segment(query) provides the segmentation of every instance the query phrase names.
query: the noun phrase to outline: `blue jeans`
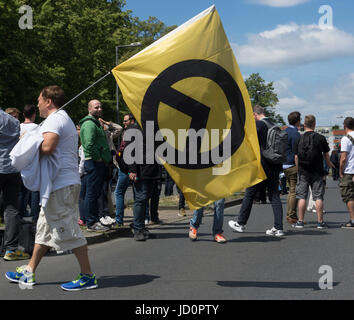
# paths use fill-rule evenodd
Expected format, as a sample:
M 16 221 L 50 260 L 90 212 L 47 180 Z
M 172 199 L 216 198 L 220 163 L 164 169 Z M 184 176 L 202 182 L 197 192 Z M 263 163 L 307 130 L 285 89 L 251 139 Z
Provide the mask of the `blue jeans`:
M 20 173 L 12 173 L 8 174 L 0 174 L 0 189 L 2 193 L 4 209 L 4 222 L 5 226 L 4 237 L 4 249 L 14 251 L 17 249 L 18 245 L 20 229 L 19 201 L 19 197 L 21 188 L 21 177 Z
M 184 195 L 181 190 L 177 187 L 177 189 L 179 196 L 179 200 L 178 207 L 179 211 L 181 209 L 185 209 L 185 199 Z
M 158 211 L 159 202 L 162 185 L 161 181 L 157 180 L 154 180 L 153 184 L 153 188 L 151 192 L 151 196 L 149 200 L 147 201 L 145 217 L 145 220 L 157 221 L 159 220 Z
M 102 188 L 101 193 L 98 199 L 97 198 L 98 206 L 98 214 L 99 218 L 107 216 L 109 216 L 108 200 L 109 184 L 109 179 L 110 179 L 109 175 L 109 171 L 108 167 L 105 167 L 105 173 L 102 185 Z
M 33 218 L 33 221 L 37 221 L 39 216 L 40 208 L 39 201 L 40 203 L 40 195 L 39 191 L 31 191 L 25 187 L 21 179 L 20 205 L 19 211 L 20 217 L 24 217 L 29 215 L 27 211 L 27 206 L 29 203 L 31 211 L 30 216 L 34 217 Z
M 214 204 L 214 215 L 212 231 L 214 236 L 218 234 L 222 234 L 223 232 L 224 210 L 224 205 L 225 199 L 220 199 L 222 200 L 215 201 Z M 202 222 L 204 208 L 200 208 L 200 209 L 194 211 L 192 219 L 190 221 L 190 226 L 195 228 L 198 229 Z
M 115 191 L 116 209 L 116 222 L 119 224 L 123 224 L 124 212 L 124 197 L 130 182 L 129 177 L 128 175 L 119 170 L 118 179 Z
M 84 165 L 85 170 L 86 174 L 86 189 L 85 202 L 84 200 L 85 205 L 86 221 L 87 227 L 91 227 L 94 224 L 99 221 L 97 200 L 102 192 L 103 183 L 105 175 L 106 168 L 104 162 L 98 162 L 91 160 L 85 160 Z
M 134 200 L 133 213 L 134 217 L 133 224 L 134 231 L 142 231 L 145 227 L 145 220 L 146 208 L 148 201 L 151 196 L 155 181 L 156 180 L 143 180 L 139 179 L 133 184 L 135 198 Z
M 86 185 L 87 177 L 88 176 L 84 175 L 82 176 L 81 177 L 81 186 L 79 198 L 79 202 L 80 220 L 81 220 L 85 223 L 86 223 L 85 210 L 85 205 L 86 189 Z
M 269 197 L 271 201 L 273 211 L 274 219 L 274 227 L 279 230 L 283 230 L 283 224 L 282 220 L 283 216 L 283 210 L 279 192 L 279 174 L 281 169 L 277 170 L 272 168 L 267 170 L 265 167 L 265 171 L 268 178 L 265 182 Z M 241 208 L 239 213 L 238 222 L 241 225 L 246 225 L 250 215 L 254 199 L 258 190 L 262 185 L 261 183 L 254 186 L 247 188 L 243 199 Z

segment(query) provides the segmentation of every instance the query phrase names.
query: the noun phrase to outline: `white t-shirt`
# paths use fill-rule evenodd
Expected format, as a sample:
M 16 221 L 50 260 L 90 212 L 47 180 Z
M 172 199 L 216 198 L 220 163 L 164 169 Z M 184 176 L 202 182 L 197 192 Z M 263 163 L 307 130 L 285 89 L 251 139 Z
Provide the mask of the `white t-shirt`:
M 33 129 L 37 127 L 38 125 L 34 123 L 21 123 L 20 126 L 20 136 L 21 136 L 28 131 Z
M 57 177 L 52 181 L 53 185 L 52 192 L 65 187 L 76 184 L 80 184 L 80 178 L 78 164 L 78 134 L 74 123 L 64 110 L 59 111 L 59 112 L 51 114 L 44 122 L 40 130 L 42 134 L 48 132 L 54 133 L 59 135 L 59 141 L 55 151 L 60 163 L 59 171 Z
M 347 162 L 344 173 L 347 174 L 354 174 L 354 146 L 350 139 L 346 137 L 343 137 L 341 141 L 341 152 L 347 152 L 348 154 Z M 350 132 L 349 135 L 351 135 L 354 139 L 354 132 Z

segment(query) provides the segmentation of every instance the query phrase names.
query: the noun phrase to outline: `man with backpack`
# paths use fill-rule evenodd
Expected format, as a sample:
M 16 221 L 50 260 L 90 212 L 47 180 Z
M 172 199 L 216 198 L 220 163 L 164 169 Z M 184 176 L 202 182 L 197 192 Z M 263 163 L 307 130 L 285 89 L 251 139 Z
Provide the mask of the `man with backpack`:
M 271 202 L 274 216 L 274 226 L 270 229 L 265 234 L 280 237 L 284 235 L 283 228 L 283 211 L 279 191 L 279 174 L 282 169 L 282 164 L 286 157 L 287 135 L 285 131 L 281 131 L 279 127 L 275 126 L 272 121 L 265 116 L 263 107 L 257 105 L 253 107 L 253 114 L 256 121 L 257 133 L 261 151 L 261 162 L 267 176 L 266 185 Z M 244 232 L 248 219 L 249 219 L 253 203 L 257 192 L 261 184 L 261 183 L 246 189 L 245 195 L 242 204 L 237 221 L 230 220 L 229 223 L 230 228 L 238 232 Z
M 286 161 L 283 164 L 283 168 L 289 188 L 289 191 L 287 199 L 287 221 L 291 224 L 298 222 L 297 211 L 296 186 L 297 182 L 297 174 L 298 170 L 295 164 L 295 155 L 293 151 L 294 145 L 300 137 L 299 129 L 300 127 L 301 114 L 296 111 L 289 113 L 288 118 L 289 126 L 285 129 L 288 134 L 287 157 Z
M 298 167 L 298 183 L 296 187 L 296 194 L 298 201 L 298 220 L 294 228 L 304 228 L 304 218 L 306 207 L 306 200 L 308 195 L 309 187 L 311 187 L 313 199 L 316 203 L 316 210 L 318 222 L 317 227 L 319 229 L 327 228 L 327 224 L 323 220 L 323 204 L 324 186 L 323 176 L 325 175 L 323 163 L 324 158 L 328 166 L 333 168 L 334 166 L 330 160 L 329 155 L 330 148 L 329 147 L 325 137 L 322 135 L 314 132 L 316 125 L 316 118 L 312 115 L 306 115 L 304 122 L 305 133 L 302 135 L 294 146 L 295 160 Z

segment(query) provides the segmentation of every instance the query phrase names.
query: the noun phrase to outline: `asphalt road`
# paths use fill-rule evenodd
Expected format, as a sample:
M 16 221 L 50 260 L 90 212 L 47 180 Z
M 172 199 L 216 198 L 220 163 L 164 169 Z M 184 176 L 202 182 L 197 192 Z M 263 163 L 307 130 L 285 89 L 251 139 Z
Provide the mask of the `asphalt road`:
M 198 300 L 273 299 L 277 300 L 322 299 L 354 299 L 353 252 L 354 230 L 340 229 L 340 224 L 349 220 L 345 205 L 341 201 L 337 184 L 329 179 L 325 199 L 325 219 L 331 228 L 324 230 L 317 230 L 315 213 L 307 213 L 305 220 L 307 224 L 303 230 L 295 230 L 285 222 L 285 237 L 277 238 L 265 235 L 265 230 L 273 225 L 273 217 L 270 205 L 254 205 L 246 232 L 242 234 L 236 233 L 229 229 L 227 222 L 238 213 L 239 206 L 225 210 L 224 235 L 229 241 L 223 245 L 215 243 L 211 236 L 212 216 L 206 216 L 199 230 L 199 241 L 191 242 L 188 237 L 188 220 L 159 227 L 151 231 L 156 237 L 145 242 L 136 242 L 130 237 L 90 246 L 89 252 L 93 268 L 99 279 L 99 288 L 95 290 L 76 292 L 65 292 L 60 289 L 59 285 L 76 277 L 79 271 L 74 255 L 52 256 L 45 257 L 37 270 L 36 277 L 37 285 L 31 290 L 21 290 L 18 285 L 9 283 L 3 275 L 6 271 L 13 270 L 22 263 L 0 261 L 0 299 L 28 299 L 43 300 L 47 299 L 122 300 Z M 321 277 L 326 276 L 326 284 L 330 276 L 329 270 L 333 271 L 333 289 L 320 290 L 319 284 Z M 320 273 L 321 266 L 330 266 L 325 273 Z

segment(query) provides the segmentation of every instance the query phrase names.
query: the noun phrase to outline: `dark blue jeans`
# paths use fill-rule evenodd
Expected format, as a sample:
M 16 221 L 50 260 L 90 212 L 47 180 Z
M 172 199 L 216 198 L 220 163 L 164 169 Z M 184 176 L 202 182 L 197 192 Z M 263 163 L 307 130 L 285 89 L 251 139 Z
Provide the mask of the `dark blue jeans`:
M 99 218 L 107 216 L 109 216 L 108 200 L 108 196 L 110 179 L 108 167 L 105 167 L 105 171 L 104 178 L 103 180 L 101 193 L 98 199 L 97 198 L 98 204 L 98 214 Z
M 39 201 L 40 203 L 40 195 L 39 191 L 33 192 L 26 188 L 23 184 L 23 182 L 21 182 L 20 203 L 20 216 L 23 217 L 28 216 L 27 207 L 28 203 L 30 205 L 31 211 L 30 216 L 34 217 L 33 218 L 33 221 L 37 221 L 39 216 L 40 208 Z
M 185 199 L 184 195 L 181 190 L 177 187 L 177 189 L 179 196 L 179 200 L 178 207 L 179 211 L 181 209 L 185 209 Z
M 139 180 L 135 182 L 133 186 L 134 190 L 135 199 L 134 200 L 133 212 L 134 218 L 133 223 L 133 227 L 135 231 L 142 231 L 145 227 L 145 220 L 146 208 L 148 201 L 151 196 L 155 181 L 156 180 L 143 180 L 139 179 Z
M 0 174 L 0 189 L 3 193 L 4 217 L 5 228 L 4 237 L 4 249 L 14 251 L 17 249 L 19 237 L 20 227 L 19 202 L 19 198 L 21 187 L 21 178 L 20 173 L 15 173 L 11 174 Z
M 119 224 L 123 224 L 124 214 L 124 209 L 125 203 L 124 205 L 125 198 L 125 194 L 130 183 L 129 176 L 120 170 L 119 169 L 118 179 L 115 191 L 116 209 L 116 222 Z
M 84 204 L 86 216 L 86 223 L 89 228 L 94 224 L 99 221 L 97 200 L 102 192 L 103 183 L 105 175 L 106 168 L 104 162 L 96 162 L 92 160 L 86 160 L 84 164 L 86 175 L 86 192 Z
M 175 183 L 174 181 L 168 173 L 166 170 L 165 190 L 164 192 L 165 196 L 169 196 L 173 195 L 173 188 Z
M 161 181 L 159 180 L 154 180 L 153 187 L 151 193 L 151 198 L 147 201 L 145 217 L 145 220 L 157 221 L 159 220 L 158 209 L 159 202 L 162 185 Z
M 283 221 L 282 223 L 283 215 L 283 210 L 279 192 L 279 174 L 281 169 L 274 169 L 273 167 L 265 169 L 266 174 L 268 178 L 265 182 L 269 197 L 271 200 L 274 218 L 274 227 L 279 230 L 283 230 Z M 258 190 L 261 186 L 261 183 L 246 189 L 246 191 L 239 214 L 238 221 L 239 225 L 246 225 L 250 216 L 251 211 L 254 199 Z
M 79 198 L 79 202 L 80 220 L 81 220 L 85 223 L 86 223 L 85 206 L 86 188 L 86 174 L 82 176 L 81 177 L 81 186 Z

